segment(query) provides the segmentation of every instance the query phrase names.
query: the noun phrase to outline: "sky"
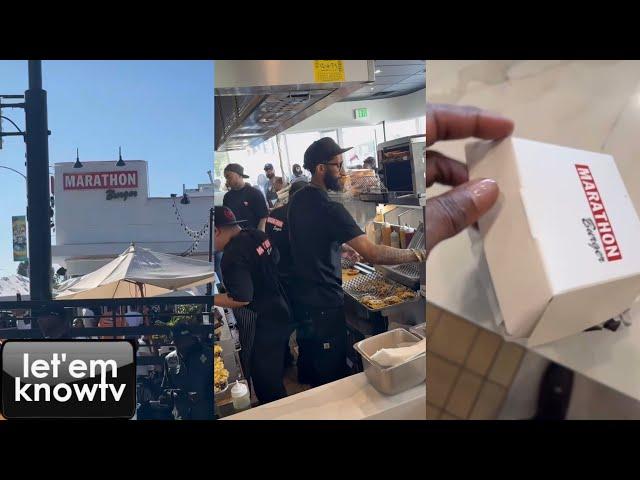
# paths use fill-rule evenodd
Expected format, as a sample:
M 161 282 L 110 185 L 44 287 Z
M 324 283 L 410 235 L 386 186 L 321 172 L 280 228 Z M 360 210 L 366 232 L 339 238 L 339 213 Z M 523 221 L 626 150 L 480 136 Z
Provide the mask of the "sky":
M 213 167 L 213 95 L 214 67 L 212 61 L 42 61 L 43 84 L 48 100 L 49 151 L 50 173 L 55 162 L 74 161 L 77 147 L 81 161 L 118 159 L 118 146 L 122 146 L 123 160 L 148 160 L 150 196 L 168 196 L 172 193 L 181 194 L 183 182 L 188 189 L 209 181 L 207 171 Z M 26 181 L 16 173 L 0 168 L 0 277 L 15 273 L 19 263 L 13 261 L 11 217 L 26 214 Z M 0 61 L 0 94 L 23 94 L 28 87 L 27 61 Z M 0 157 L 0 166 L 7 166 L 25 173 L 25 145 L 21 137 L 4 137 Z M 2 115 L 10 118 L 24 130 L 24 109 L 2 109 Z M 3 131 L 13 131 L 14 127 L 7 121 L 2 122 Z M 19 100 L 6 100 L 2 103 L 15 102 Z

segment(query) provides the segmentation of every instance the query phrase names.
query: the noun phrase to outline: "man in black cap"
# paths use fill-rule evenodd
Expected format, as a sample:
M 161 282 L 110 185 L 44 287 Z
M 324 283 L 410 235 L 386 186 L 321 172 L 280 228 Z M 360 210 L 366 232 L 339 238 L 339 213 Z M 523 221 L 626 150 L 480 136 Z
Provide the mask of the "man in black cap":
M 264 167 L 265 174 L 268 180 L 268 182 L 265 187 L 265 194 L 269 207 L 273 208 L 278 200 L 277 189 L 278 184 L 283 185 L 283 181 L 281 177 L 276 177 L 273 165 L 271 163 L 267 163 Z
M 61 339 L 72 338 L 72 332 L 71 321 L 68 309 L 60 305 L 51 303 L 44 307 L 32 310 L 32 314 L 37 320 L 40 329 L 44 337 L 48 339 Z
M 342 154 L 351 148 L 341 148 L 332 138 L 326 137 L 313 143 L 306 151 L 304 157 L 304 167 L 311 172 L 312 178 L 307 187 L 296 193 L 290 201 L 288 214 L 293 266 L 293 305 L 297 327 L 298 344 L 308 370 L 298 373 L 310 378 L 313 387 L 342 378 L 346 373 L 347 342 L 341 269 L 341 248 L 353 249 L 368 262 L 379 265 L 392 264 L 401 264 L 426 261 L 426 251 L 401 249 L 372 244 L 342 204 L 329 199 L 328 190 L 341 191 L 339 179 L 343 174 L 343 163 Z
M 285 397 L 286 391 L 283 383 L 284 367 L 284 345 L 291 333 L 291 315 L 285 292 L 279 280 L 277 266 L 279 259 L 279 252 L 264 232 L 253 228 L 242 229 L 239 225 L 242 221 L 237 220 L 232 211 L 225 207 L 214 207 L 214 235 L 215 249 L 224 251 L 221 265 L 226 293 L 214 295 L 213 305 L 230 308 L 244 307 L 256 313 L 255 332 L 252 351 L 250 353 L 250 372 L 256 395 L 262 404 Z
M 224 175 L 228 186 L 230 190 L 224 195 L 223 201 L 223 205 L 231 209 L 238 219 L 246 221 L 246 227 L 251 228 L 256 228 L 264 231 L 266 219 L 268 216 L 268 208 L 265 199 L 260 190 L 247 184 L 244 179 L 250 177 L 244 174 L 243 166 L 233 163 L 226 166 L 224 170 Z
M 189 325 L 180 322 L 172 331 L 172 336 L 176 349 L 166 355 L 164 363 L 164 375 L 162 385 L 163 390 L 173 390 L 172 394 L 174 402 L 174 417 L 178 420 L 206 420 L 214 418 L 213 367 L 213 350 L 203 345 L 193 333 Z

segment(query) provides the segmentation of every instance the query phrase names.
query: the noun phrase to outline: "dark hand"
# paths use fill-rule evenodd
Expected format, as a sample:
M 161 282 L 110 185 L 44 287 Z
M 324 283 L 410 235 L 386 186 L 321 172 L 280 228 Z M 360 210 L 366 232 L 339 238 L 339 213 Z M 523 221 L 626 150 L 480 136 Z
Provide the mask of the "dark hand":
M 426 155 L 426 173 L 427 187 L 437 183 L 452 186 L 452 190 L 428 200 L 426 204 L 426 255 L 441 241 L 454 236 L 467 227 L 473 224 L 493 206 L 498 197 L 499 189 L 495 181 L 488 179 L 478 179 L 469 181 L 466 165 L 434 150 L 427 150 Z M 507 118 L 472 107 L 428 104 L 426 119 L 426 142 L 429 147 L 438 141 L 460 139 L 471 137 L 489 140 L 499 139 L 510 135 L 514 128 L 513 122 Z

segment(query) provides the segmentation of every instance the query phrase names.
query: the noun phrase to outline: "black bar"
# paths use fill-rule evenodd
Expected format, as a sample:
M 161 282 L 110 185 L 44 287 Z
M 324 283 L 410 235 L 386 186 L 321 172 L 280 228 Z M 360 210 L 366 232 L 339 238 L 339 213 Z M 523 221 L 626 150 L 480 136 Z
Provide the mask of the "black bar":
M 0 133 L 0 137 L 11 136 L 24 136 L 25 134 L 21 132 L 2 132 L 4 133 Z
M 13 99 L 20 99 L 24 98 L 24 95 L 0 95 L 0 98 Z
M 46 92 L 42 88 L 41 60 L 29 60 L 28 64 L 29 76 L 29 88 L 25 93 L 25 120 L 26 129 L 25 136 L 27 164 L 27 205 L 30 293 L 30 297 L 34 300 L 48 300 L 52 299 L 51 286 L 51 251 L 49 169 L 47 113 L 47 99 Z

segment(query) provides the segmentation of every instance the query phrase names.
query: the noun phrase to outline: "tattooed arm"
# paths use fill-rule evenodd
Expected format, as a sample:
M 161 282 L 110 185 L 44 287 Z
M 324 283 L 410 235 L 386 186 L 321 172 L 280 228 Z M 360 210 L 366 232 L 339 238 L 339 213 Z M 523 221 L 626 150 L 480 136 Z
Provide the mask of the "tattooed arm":
M 422 262 L 426 261 L 426 251 L 421 249 L 403 249 L 395 248 L 383 245 L 377 245 L 373 243 L 363 234 L 353 239 L 347 243 L 363 257 L 367 262 L 378 265 L 396 265 L 401 264 Z

